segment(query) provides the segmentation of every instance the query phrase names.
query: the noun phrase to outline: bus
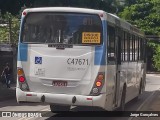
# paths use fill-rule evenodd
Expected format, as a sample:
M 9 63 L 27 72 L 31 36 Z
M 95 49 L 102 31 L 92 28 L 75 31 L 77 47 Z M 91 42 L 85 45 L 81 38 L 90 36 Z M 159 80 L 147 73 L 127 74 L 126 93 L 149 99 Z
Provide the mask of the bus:
M 52 112 L 61 111 L 69 111 L 73 106 L 78 107 L 84 106 L 94 108 L 101 108 L 108 111 L 112 111 L 118 108 L 123 111 L 125 107 L 125 104 L 133 99 L 138 99 L 145 89 L 146 67 L 145 53 L 146 39 L 144 33 L 142 32 L 134 26 L 115 15 L 101 10 L 83 8 L 65 7 L 46 7 L 42 8 L 35 8 L 25 9 L 22 13 L 18 47 L 17 74 L 16 98 L 18 103 L 27 102 L 42 102 L 49 104 Z

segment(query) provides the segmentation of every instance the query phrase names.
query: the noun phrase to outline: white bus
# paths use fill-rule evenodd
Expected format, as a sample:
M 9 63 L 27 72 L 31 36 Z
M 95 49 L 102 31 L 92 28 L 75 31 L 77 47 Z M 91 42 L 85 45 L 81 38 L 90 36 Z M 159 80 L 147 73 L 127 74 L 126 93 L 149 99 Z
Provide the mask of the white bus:
M 145 85 L 146 68 L 145 53 L 145 37 L 143 33 L 130 24 L 122 20 L 118 17 L 112 14 L 99 10 L 81 8 L 63 7 L 45 7 L 43 8 L 37 8 L 25 9 L 22 14 L 18 48 L 17 75 L 16 97 L 18 102 L 44 102 L 50 104 L 51 112 L 62 111 L 69 111 L 72 106 L 86 106 L 102 108 L 102 109 L 110 111 L 120 108 L 124 110 L 125 103 L 139 96 L 144 91 Z

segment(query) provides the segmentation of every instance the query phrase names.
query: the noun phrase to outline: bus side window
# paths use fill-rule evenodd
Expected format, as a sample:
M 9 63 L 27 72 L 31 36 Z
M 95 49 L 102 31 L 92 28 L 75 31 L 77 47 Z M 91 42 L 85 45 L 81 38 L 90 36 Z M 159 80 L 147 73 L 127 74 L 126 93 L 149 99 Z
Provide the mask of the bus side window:
M 135 44 L 135 61 L 139 60 L 138 59 L 138 37 L 136 35 Z
M 144 58 L 144 39 L 141 38 L 140 41 L 140 60 L 143 60 Z
M 130 41 L 129 45 L 130 43 L 129 52 L 130 50 L 129 54 L 130 60 L 128 61 L 133 61 L 133 35 L 131 33 L 130 38 L 129 43 Z
M 115 28 L 111 26 L 108 26 L 108 47 L 107 45 L 108 51 L 108 62 L 115 61 Z
M 127 61 L 128 59 L 128 42 L 127 44 L 128 40 L 128 34 L 125 30 L 124 37 L 124 61 Z
M 130 37 L 131 37 L 129 32 L 128 34 L 127 32 L 127 61 L 130 61 Z

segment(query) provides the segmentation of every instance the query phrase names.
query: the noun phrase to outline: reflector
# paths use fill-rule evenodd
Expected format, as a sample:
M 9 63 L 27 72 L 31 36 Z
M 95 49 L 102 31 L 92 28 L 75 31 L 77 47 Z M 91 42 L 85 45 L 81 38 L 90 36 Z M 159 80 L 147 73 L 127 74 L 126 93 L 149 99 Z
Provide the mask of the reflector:
M 32 94 L 26 94 L 26 96 L 32 96 Z
M 87 98 L 87 100 L 92 100 L 92 98 Z

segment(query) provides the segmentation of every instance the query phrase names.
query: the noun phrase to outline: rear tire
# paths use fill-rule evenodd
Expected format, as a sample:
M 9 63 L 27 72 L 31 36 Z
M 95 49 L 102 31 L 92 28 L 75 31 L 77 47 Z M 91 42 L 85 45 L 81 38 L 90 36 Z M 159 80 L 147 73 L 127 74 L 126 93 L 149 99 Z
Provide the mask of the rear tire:
M 126 87 L 124 85 L 122 93 L 121 102 L 119 110 L 122 111 L 126 110 L 125 109 L 125 104 L 126 92 Z
M 58 113 L 68 111 L 70 110 L 70 106 L 64 105 L 56 105 L 50 104 L 50 108 L 51 112 L 56 113 Z

